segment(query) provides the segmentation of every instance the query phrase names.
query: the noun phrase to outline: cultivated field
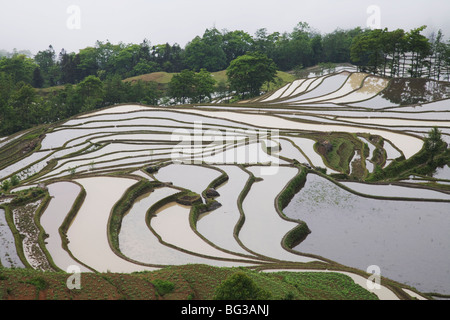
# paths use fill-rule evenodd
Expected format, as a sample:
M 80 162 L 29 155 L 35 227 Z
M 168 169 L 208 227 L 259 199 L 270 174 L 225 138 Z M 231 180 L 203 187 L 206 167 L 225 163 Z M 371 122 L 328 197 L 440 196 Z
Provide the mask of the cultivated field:
M 58 271 L 58 277 L 73 264 L 86 274 L 107 273 L 106 286 L 113 286 L 103 297 L 93 292 L 91 298 L 118 298 L 118 282 L 144 277 L 149 281 L 163 270 L 192 264 L 207 268 L 218 267 L 222 278 L 235 268 L 248 267 L 257 281 L 273 272 L 281 272 L 278 278 L 270 276 L 278 289 L 280 276 L 287 280 L 274 298 L 281 298 L 292 290 L 291 298 L 336 298 L 319 292 L 301 295 L 306 277 L 317 284 L 351 280 L 358 285 L 359 298 L 404 299 L 431 297 L 433 293 L 450 294 L 449 267 L 450 231 L 450 174 L 448 149 L 430 157 L 423 142 L 432 128 L 438 127 L 444 142 L 450 143 L 450 83 L 423 79 L 390 79 L 345 69 L 335 73 L 298 79 L 259 97 L 233 104 L 222 103 L 169 107 L 118 105 L 77 116 L 56 124 L 38 127 L 0 140 L 0 181 L 8 181 L 11 186 L 0 199 L 0 220 L 1 266 L 8 268 L 30 268 L 42 271 Z M 366 287 L 366 279 L 372 275 L 368 268 L 374 264 L 381 269 L 381 289 Z M 12 282 L 11 270 L 2 269 L 0 283 Z M 195 291 L 185 289 L 170 297 L 185 299 Z M 302 280 L 290 271 L 307 271 Z M 127 279 L 132 272 L 144 272 L 139 276 Z M 194 285 L 183 275 L 186 288 Z M 212 298 L 210 291 L 196 298 Z M 3 298 L 14 294 L 3 289 Z M 68 298 L 69 294 L 61 292 L 59 298 Z

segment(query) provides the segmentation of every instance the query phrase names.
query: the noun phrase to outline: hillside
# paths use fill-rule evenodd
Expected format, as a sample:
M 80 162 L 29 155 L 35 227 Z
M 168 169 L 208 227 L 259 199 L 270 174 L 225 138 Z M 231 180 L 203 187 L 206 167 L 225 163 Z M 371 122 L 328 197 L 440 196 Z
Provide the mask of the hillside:
M 446 263 L 438 263 L 432 273 L 423 262 L 447 258 L 449 182 L 448 115 L 442 108 L 450 97 L 449 84 L 425 79 L 390 79 L 359 72 L 340 71 L 297 79 L 254 99 L 235 104 L 180 105 L 167 107 L 121 104 L 77 115 L 57 123 L 36 127 L 0 141 L 0 180 L 3 186 L 0 201 L 0 238 L 5 244 L 0 256 L 3 267 L 0 277 L 3 298 L 39 297 L 53 299 L 87 298 L 98 299 L 141 299 L 140 291 L 156 299 L 157 284 L 149 285 L 149 279 L 160 278 L 167 281 L 165 299 L 211 299 L 217 286 L 236 270 L 243 271 L 274 299 L 369 299 L 375 294 L 381 299 L 405 299 L 429 297 L 418 292 L 446 293 Z M 100 298 L 97 285 L 89 284 L 80 296 L 64 288 L 68 273 L 61 272 L 75 265 L 80 267 L 83 277 L 110 287 Z M 381 264 L 381 291 L 370 289 L 366 281 L 374 269 L 373 262 Z M 414 269 L 405 274 L 405 261 L 397 261 L 400 252 L 414 262 Z M 259 273 L 254 270 L 292 270 L 288 275 Z M 394 262 L 389 270 L 384 267 L 385 257 Z M 187 137 L 194 140 L 194 145 L 179 143 Z M 130 288 L 117 280 L 134 282 Z M 425 242 L 428 249 L 417 252 Z M 384 241 L 379 241 L 380 230 Z
M 204 265 L 169 266 L 158 271 L 127 274 L 108 273 L 92 274 L 84 273 L 80 275 L 80 289 L 67 289 L 66 281 L 76 284 L 75 280 L 70 279 L 67 273 L 54 273 L 25 270 L 0 269 L 0 300 L 121 300 L 209 300 L 214 299 L 216 289 L 222 282 L 235 273 L 242 272 L 250 278 L 256 286 L 269 293 L 269 300 L 366 300 L 378 299 L 374 294 L 367 291 L 352 281 L 350 277 L 337 273 L 307 273 L 285 272 L 261 273 L 244 268 L 220 268 Z
M 132 82 L 141 80 L 146 82 L 151 81 L 155 82 L 161 85 L 167 85 L 170 81 L 174 74 L 175 73 L 159 72 L 150 73 L 125 79 L 123 80 L 127 82 L 130 81 Z M 272 90 L 291 82 L 297 78 L 290 73 L 281 71 L 277 71 L 277 76 L 279 79 L 276 86 L 269 89 L 273 89 Z M 218 83 L 227 81 L 226 70 L 221 70 L 223 71 L 212 72 L 211 75 Z
M 155 72 L 127 78 L 122 81 L 129 82 L 133 83 L 138 81 L 149 82 L 153 82 L 157 84 L 159 89 L 164 91 L 167 90 L 169 84 L 172 78 L 175 73 L 170 73 L 160 71 L 162 72 Z M 295 80 L 297 78 L 292 74 L 287 72 L 279 71 L 278 70 L 277 75 L 278 79 L 275 84 L 271 84 L 269 88 L 265 85 L 262 90 L 275 90 L 281 86 L 286 84 Z M 36 90 L 40 95 L 45 96 L 49 94 L 53 94 L 59 91 L 64 89 L 63 84 L 58 86 L 49 87 L 45 88 L 37 89 Z M 226 74 L 226 70 L 221 71 L 213 72 L 211 73 L 213 77 L 217 82 L 216 86 L 222 83 L 226 83 L 227 79 Z

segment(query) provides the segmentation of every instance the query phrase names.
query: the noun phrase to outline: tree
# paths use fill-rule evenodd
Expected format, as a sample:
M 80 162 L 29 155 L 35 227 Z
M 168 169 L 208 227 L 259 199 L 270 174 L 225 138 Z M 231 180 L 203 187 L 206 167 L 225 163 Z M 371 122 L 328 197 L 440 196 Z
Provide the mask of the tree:
M 100 70 L 100 68 L 98 62 L 97 51 L 95 48 L 91 47 L 87 47 L 83 49 L 81 49 L 77 55 L 77 60 L 79 61 L 78 68 L 80 71 L 80 78 L 83 79 L 88 76 L 91 75 L 97 75 L 98 70 Z
M 216 289 L 214 297 L 214 300 L 265 300 L 270 298 L 271 294 L 265 290 L 257 286 L 253 280 L 244 272 L 236 272 L 223 281 Z
M 185 102 L 195 103 L 202 102 L 207 98 L 211 99 L 211 94 L 213 93 L 216 82 L 211 75 L 206 69 L 201 69 L 199 73 L 195 73 L 194 71 L 185 69 L 180 73 L 173 76 L 169 84 L 169 95 L 180 103 L 187 103 Z
M 37 66 L 34 70 L 33 74 L 32 85 L 35 88 L 42 88 L 44 84 L 44 80 L 41 74 L 39 66 L 38 68 Z
M 265 55 L 260 53 L 248 53 L 250 54 L 243 55 L 232 61 L 226 71 L 231 90 L 234 91 L 243 98 L 247 96 L 253 97 L 259 95 L 262 87 L 266 83 L 273 82 L 276 76 L 277 69 L 275 63 Z
M 39 109 L 41 105 L 35 89 L 30 85 L 23 82 L 18 82 L 8 101 L 8 107 L 10 110 L 5 117 L 5 121 L 9 126 L 11 131 L 18 131 L 22 129 L 28 128 L 38 123 L 37 119 L 41 113 Z
M 178 102 L 183 104 L 193 96 L 194 86 L 194 77 L 195 73 L 194 71 L 185 69 L 178 74 L 174 75 L 171 80 L 169 84 L 169 95 L 173 98 Z
M 80 61 L 80 55 L 76 55 L 75 53 L 67 53 L 63 48 L 59 55 L 59 65 L 61 74 L 60 81 L 62 85 L 70 83 L 70 84 L 74 84 L 82 80 L 80 71 L 79 67 Z
M 222 47 L 223 43 L 223 35 L 215 28 L 211 29 L 207 29 L 204 33 L 202 39 L 198 36 L 186 45 L 185 52 L 185 61 L 188 68 L 194 71 L 199 71 L 203 68 L 211 72 L 218 71 L 225 69 L 227 64 L 227 57 Z
M 253 48 L 252 52 L 260 52 L 266 54 L 268 57 L 273 59 L 276 45 L 275 45 L 280 37 L 280 32 L 275 32 L 271 34 L 267 34 L 267 28 L 259 28 L 255 33 L 253 41 Z
M 141 46 L 137 45 L 130 44 L 122 47 L 115 55 L 111 57 L 108 65 L 110 70 L 106 69 L 106 70 L 120 75 L 125 78 L 134 75 L 133 70 L 140 60 L 139 59 L 139 53 L 141 50 Z
M 400 76 L 400 64 L 401 58 L 404 52 L 404 48 L 406 47 L 405 38 L 405 31 L 402 29 L 397 29 L 388 33 L 385 44 L 390 60 L 388 65 L 390 69 L 390 77 Z
M 433 78 L 439 80 L 440 80 L 441 76 L 442 70 L 445 66 L 446 45 L 443 41 L 443 34 L 441 30 L 439 30 L 437 35 L 432 42 L 432 52 L 433 52 L 432 56 L 434 64 L 432 67 L 430 64 L 429 73 L 429 78 Z
M 226 56 L 226 63 L 228 66 L 230 62 L 238 57 L 247 53 L 251 51 L 253 46 L 253 40 L 251 36 L 247 33 L 241 30 L 231 31 L 223 30 L 223 40 L 222 47 L 224 52 Z
M 97 77 L 92 75 L 87 77 L 81 82 L 77 86 L 77 91 L 81 97 L 83 101 L 83 106 L 81 111 L 88 111 L 93 109 L 98 108 L 103 100 L 104 95 L 103 82 Z
M 367 31 L 355 37 L 352 43 L 350 50 L 350 54 L 352 62 L 364 68 L 368 68 L 370 72 L 377 73 L 385 61 L 383 48 L 384 42 L 383 43 L 384 38 L 383 35 L 386 30 L 378 29 Z
M 128 99 L 126 95 L 122 95 L 123 102 L 130 101 L 138 102 L 144 104 L 153 105 L 157 105 L 159 96 L 157 90 L 157 84 L 154 82 L 147 82 L 140 80 L 132 83 L 128 91 Z
M 421 67 L 423 66 L 423 62 L 424 58 L 430 54 L 431 50 L 431 44 L 428 39 L 424 36 L 420 34 L 427 26 L 423 26 L 412 30 L 406 34 L 406 38 L 408 43 L 408 47 L 412 54 L 412 59 L 411 69 L 409 70 L 411 77 L 418 77 L 422 76 L 422 72 Z
M 445 143 L 442 139 L 441 132 L 436 126 L 429 131 L 427 138 L 426 136 L 424 140 L 425 149 L 431 154 L 432 158 L 433 158 L 442 147 Z
M 29 58 L 24 55 L 17 54 L 9 58 L 4 57 L 0 59 L 0 71 L 10 75 L 14 83 L 23 82 L 32 85 L 33 73 L 37 66 L 33 59 Z
M 60 77 L 59 73 L 59 69 L 56 63 L 56 56 L 54 48 L 50 44 L 48 49 L 43 51 L 39 51 L 34 57 L 34 61 L 39 65 L 42 76 L 44 79 L 44 86 L 53 86 L 57 85 Z
M 195 91 L 193 99 L 197 103 L 206 101 L 205 99 L 211 100 L 211 96 L 215 89 L 216 81 L 212 76 L 210 72 L 205 69 L 201 69 L 199 73 L 195 74 L 194 81 L 195 79 Z

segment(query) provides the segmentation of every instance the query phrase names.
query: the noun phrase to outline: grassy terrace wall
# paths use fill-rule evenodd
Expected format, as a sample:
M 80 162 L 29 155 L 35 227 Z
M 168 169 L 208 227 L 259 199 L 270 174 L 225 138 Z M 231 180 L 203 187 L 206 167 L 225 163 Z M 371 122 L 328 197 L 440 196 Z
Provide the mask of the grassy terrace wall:
M 40 144 L 45 135 L 46 127 L 40 126 L 32 130 L 26 131 L 23 135 L 12 141 L 8 143 L 0 149 L 0 170 L 24 158 L 35 151 L 40 150 Z
M 450 163 L 450 149 L 443 145 L 442 145 L 435 155 L 431 154 L 424 146 L 419 152 L 408 159 L 404 159 L 404 157 L 397 158 L 385 168 L 376 167 L 373 173 L 369 175 L 366 181 L 371 182 L 386 180 L 394 180 L 407 179 L 411 174 L 428 175 L 438 168 Z
M 39 221 L 40 217 L 45 210 L 50 200 L 50 196 L 44 189 L 38 188 L 32 188 L 19 192 L 17 195 L 10 203 L 0 206 L 0 208 L 5 209 L 5 217 L 8 225 L 11 230 L 15 241 L 16 249 L 18 256 L 24 265 L 28 268 L 32 268 L 25 255 L 23 242 L 25 237 L 30 236 L 36 236 L 37 243 L 33 250 L 36 253 L 34 258 L 38 259 L 38 265 L 47 271 L 59 270 L 57 266 L 54 264 L 50 254 L 46 248 L 44 242 L 46 235 Z M 26 206 L 26 205 L 38 201 L 40 202 L 35 211 L 28 213 L 28 216 L 32 215 L 32 219 L 31 223 L 27 223 L 24 230 L 19 231 L 14 220 L 13 210 L 23 210 Z
M 303 167 L 299 167 L 299 172 L 288 184 L 281 192 L 278 196 L 276 200 L 276 208 L 280 215 L 284 216 L 282 210 L 287 207 L 290 202 L 295 195 L 299 192 L 304 185 L 306 181 L 306 177 L 309 170 Z M 303 241 L 307 236 L 311 232 L 307 225 L 304 221 L 299 221 L 298 225 L 284 236 L 282 242 L 282 246 L 286 248 L 291 249 Z
M 75 200 L 71 208 L 61 225 L 58 229 L 60 236 L 62 240 L 62 246 L 65 251 L 67 251 L 70 256 L 76 261 L 87 268 L 92 270 L 91 268 L 80 261 L 73 255 L 68 247 L 69 241 L 67 236 L 67 232 L 70 226 L 75 218 L 85 199 L 87 194 L 83 186 L 77 183 L 81 190 L 79 194 Z
M 154 181 L 141 180 L 129 188 L 124 194 L 124 195 L 114 206 L 111 213 L 108 224 L 108 236 L 109 242 L 113 249 L 120 252 L 118 237 L 120 232 L 123 216 L 130 210 L 134 203 L 137 198 L 143 195 L 152 191 L 157 187 L 161 187 L 162 183 Z
M 241 169 L 245 171 L 245 172 L 249 174 L 249 177 L 243 189 L 239 195 L 237 202 L 239 213 L 240 211 L 240 217 L 233 231 L 235 240 L 243 247 L 245 247 L 240 240 L 238 236 L 241 229 L 245 221 L 245 216 L 242 205 L 245 198 L 249 192 L 251 187 L 256 180 L 257 182 L 257 178 L 253 175 L 253 173 L 248 170 L 245 169 L 244 166 L 240 165 Z M 253 253 L 258 256 L 260 256 L 256 253 Z

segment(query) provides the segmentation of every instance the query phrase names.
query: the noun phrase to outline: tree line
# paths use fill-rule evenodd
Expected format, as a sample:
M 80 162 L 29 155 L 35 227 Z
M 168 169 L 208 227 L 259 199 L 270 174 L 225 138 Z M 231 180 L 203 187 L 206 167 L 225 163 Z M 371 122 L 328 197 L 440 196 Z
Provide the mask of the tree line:
M 355 63 L 361 70 L 395 77 L 402 76 L 418 76 L 439 77 L 448 73 L 450 62 L 450 43 L 445 41 L 442 32 L 428 38 L 421 34 L 426 27 L 417 28 L 406 32 L 401 29 L 390 31 L 386 29 L 368 30 L 359 27 L 347 30 L 337 29 L 333 32 L 323 35 L 302 21 L 289 32 L 269 32 L 264 28 L 257 30 L 253 36 L 241 30 L 232 31 L 212 29 L 206 29 L 203 35 L 195 37 L 182 48 L 179 44 L 167 44 L 152 45 L 147 39 L 138 44 L 113 43 L 97 41 L 94 46 L 80 49 L 78 53 L 63 50 L 57 55 L 52 45 L 32 56 L 23 51 L 10 55 L 0 51 L 0 135 L 6 135 L 39 124 L 61 120 L 81 112 L 122 102 L 139 102 L 147 104 L 157 104 L 161 98 L 170 98 L 179 103 L 196 103 L 210 100 L 215 91 L 231 91 L 241 98 L 258 95 L 263 83 L 273 81 L 277 70 L 287 71 L 296 70 L 323 63 Z M 175 73 L 167 91 L 161 92 L 155 84 L 141 81 L 131 82 L 122 80 L 127 78 L 158 71 Z M 225 87 L 215 82 L 210 73 L 227 69 L 228 81 Z M 36 92 L 36 88 L 48 88 L 50 93 L 43 95 Z M 57 90 L 49 90 L 55 86 L 59 86 Z
M 148 73 L 161 71 L 175 73 L 187 70 L 198 72 L 202 69 L 212 72 L 226 69 L 234 59 L 247 53 L 261 53 L 272 59 L 278 70 L 287 71 L 307 67 L 326 62 L 341 63 L 353 63 L 368 71 L 393 76 L 420 76 L 437 77 L 444 70 L 448 70 L 450 57 L 450 43 L 445 41 L 441 31 L 427 38 L 421 34 L 425 26 L 408 31 L 401 29 L 390 31 L 383 29 L 370 30 L 358 27 L 347 30 L 337 29 L 333 32 L 323 35 L 304 22 L 300 22 L 289 32 L 276 32 L 270 33 L 264 28 L 258 29 L 253 36 L 242 30 L 229 31 L 225 30 L 220 31 L 215 28 L 206 29 L 202 36 L 197 36 L 186 44 L 183 49 L 178 43 L 153 45 L 146 38 L 139 44 L 112 43 L 98 41 L 92 46 L 80 49 L 78 53 L 61 50 L 58 55 L 51 45 L 45 50 L 40 51 L 31 58 L 19 53 L 11 58 L 4 57 L 0 59 L 0 71 L 12 73 L 17 81 L 21 80 L 37 88 L 78 83 L 90 75 L 95 75 L 103 81 L 113 76 L 119 76 L 123 79 Z
M 428 38 L 420 33 L 425 30 L 426 26 L 422 26 L 406 32 L 402 29 L 398 29 L 391 31 L 387 29 L 377 29 L 365 32 L 358 35 L 353 39 L 350 49 L 350 56 L 352 63 L 358 65 L 361 70 L 390 77 L 415 77 L 419 78 L 424 77 L 439 80 L 449 80 L 450 70 L 450 43 L 444 41 L 444 35 L 440 30 L 435 34 Z
M 47 49 L 39 51 L 32 57 L 21 57 L 26 60 L 25 70 L 17 71 L 14 75 L 37 88 L 68 84 L 76 84 L 89 75 L 94 75 L 103 80 L 118 74 L 123 79 L 148 73 L 162 71 L 176 73 L 186 69 L 198 72 L 202 69 L 212 72 L 223 70 L 228 67 L 232 60 L 249 52 L 259 52 L 273 60 L 278 69 L 284 71 L 291 70 L 297 67 L 308 67 L 321 62 L 350 62 L 350 49 L 353 39 L 366 31 L 358 27 L 350 30 L 337 30 L 331 33 L 322 35 L 304 22 L 300 22 L 291 32 L 276 32 L 270 33 L 264 28 L 259 28 L 253 36 L 242 30 L 229 31 L 225 30 L 220 31 L 215 28 L 206 29 L 202 36 L 197 36 L 186 44 L 183 49 L 179 44 L 162 44 L 152 45 L 150 41 L 146 39 L 139 44 L 113 44 L 108 41 L 104 42 L 98 41 L 92 46 L 81 49 L 76 53 L 62 49 L 58 54 L 51 45 Z M 18 62 L 4 57 L 1 61 L 0 70 Z
M 154 82 L 135 81 L 137 82 L 124 81 L 117 75 L 102 81 L 95 75 L 88 76 L 77 84 L 67 84 L 56 90 L 43 94 L 24 81 L 15 82 L 13 76 L 0 71 L 0 136 L 7 135 L 38 125 L 56 122 L 80 113 L 119 103 L 134 102 L 152 105 L 157 104 L 160 97 L 160 92 Z

